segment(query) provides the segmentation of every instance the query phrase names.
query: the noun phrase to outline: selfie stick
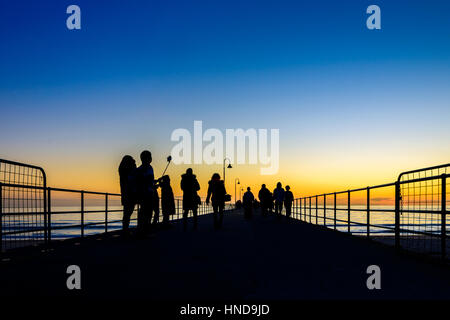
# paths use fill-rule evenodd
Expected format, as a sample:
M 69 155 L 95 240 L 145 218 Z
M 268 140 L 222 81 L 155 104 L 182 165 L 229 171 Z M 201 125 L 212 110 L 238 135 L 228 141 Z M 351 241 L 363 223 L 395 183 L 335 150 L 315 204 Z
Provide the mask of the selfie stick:
M 167 164 L 165 169 L 162 175 L 163 177 L 172 159 L 173 158 L 169 155 L 167 158 L 168 163 Z

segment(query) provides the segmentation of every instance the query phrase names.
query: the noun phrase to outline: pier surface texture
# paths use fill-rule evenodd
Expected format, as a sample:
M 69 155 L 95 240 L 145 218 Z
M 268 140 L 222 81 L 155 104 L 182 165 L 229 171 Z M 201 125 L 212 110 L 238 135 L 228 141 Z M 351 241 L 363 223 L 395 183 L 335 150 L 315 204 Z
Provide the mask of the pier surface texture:
M 447 266 L 430 263 L 409 255 L 397 254 L 394 249 L 375 242 L 283 217 L 280 221 L 275 216 L 261 217 L 257 210 L 251 221 L 246 221 L 240 211 L 226 212 L 223 228 L 217 231 L 213 229 L 212 215 L 200 216 L 198 229 L 194 231 L 190 220 L 187 231 L 183 231 L 181 222 L 174 222 L 171 229 L 158 231 L 155 236 L 144 239 L 124 239 L 114 232 L 81 239 L 67 241 L 54 245 L 54 249 L 47 252 L 36 251 L 23 257 L 17 256 L 0 263 L 0 297 L 70 297 L 102 299 L 137 299 L 194 301 L 199 300 L 248 299 L 273 299 L 277 300 L 320 299 L 450 299 L 450 271 Z M 68 265 L 78 265 L 81 270 L 81 290 L 67 290 L 66 281 L 69 276 L 66 272 Z M 369 275 L 366 271 L 369 265 L 378 265 L 381 270 L 381 290 L 369 290 L 365 284 Z

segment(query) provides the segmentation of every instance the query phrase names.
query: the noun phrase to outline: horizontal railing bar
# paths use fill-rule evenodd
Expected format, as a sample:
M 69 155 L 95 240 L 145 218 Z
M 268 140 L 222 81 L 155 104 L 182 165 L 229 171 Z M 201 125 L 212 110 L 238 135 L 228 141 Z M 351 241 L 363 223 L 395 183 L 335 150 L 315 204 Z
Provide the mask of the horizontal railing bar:
M 18 184 L 4 183 L 0 183 L 1 185 L 5 187 L 20 188 L 33 189 L 44 190 L 48 190 L 60 192 L 78 193 L 82 193 L 83 192 L 86 194 L 104 195 L 113 196 L 121 196 L 121 194 L 104 192 L 89 191 L 79 190 L 69 189 L 59 188 L 49 187 L 37 186 Z
M 424 213 L 440 215 L 443 213 L 440 209 L 434 210 L 407 210 L 403 209 L 401 213 Z M 395 209 L 370 209 L 371 212 L 378 212 L 395 213 Z M 368 209 L 352 208 L 351 207 L 350 211 L 366 212 L 367 210 Z M 333 211 L 335 207 L 325 207 L 327 208 L 322 207 L 318 207 L 318 209 L 322 210 L 326 209 L 328 211 Z M 348 211 L 348 208 L 336 208 L 337 211 Z M 302 206 L 301 208 L 311 209 L 311 210 L 315 210 L 316 207 L 308 207 L 310 206 L 304 207 Z M 450 214 L 450 210 L 446 210 L 446 214 Z M 300 207 L 294 207 L 296 208 L 300 208 Z
M 417 173 L 417 172 L 421 172 L 425 171 L 434 170 L 450 166 L 450 163 L 445 164 L 429 167 L 412 170 L 404 172 L 403 172 L 399 175 L 397 180 L 400 180 L 403 175 Z
M 41 211 L 43 212 L 21 212 L 7 213 L 3 213 L 3 216 L 12 216 L 21 215 L 19 216 L 29 215 L 44 214 L 45 212 Z M 80 211 L 59 211 L 53 212 L 52 210 L 51 215 L 58 214 L 62 215 L 63 214 L 79 214 L 82 212 Z M 92 210 L 88 211 L 84 211 L 84 213 L 103 213 L 106 211 L 104 210 Z M 122 212 L 124 211 L 120 209 L 117 209 L 113 210 L 108 210 L 108 212 Z

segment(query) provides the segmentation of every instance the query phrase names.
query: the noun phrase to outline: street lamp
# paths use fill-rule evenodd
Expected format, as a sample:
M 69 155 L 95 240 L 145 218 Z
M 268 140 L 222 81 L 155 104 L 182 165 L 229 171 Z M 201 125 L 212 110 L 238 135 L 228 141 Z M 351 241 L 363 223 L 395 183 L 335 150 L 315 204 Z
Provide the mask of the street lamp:
M 225 158 L 223 161 L 223 174 L 224 186 L 225 184 L 225 167 L 226 161 L 227 159 L 229 163 L 227 167 L 227 168 L 231 169 L 232 168 L 231 164 L 231 160 L 229 158 Z
M 240 184 L 239 178 L 236 178 L 235 181 L 235 186 L 234 184 L 235 188 L 235 205 L 237 200 L 236 195 L 237 195 L 236 190 L 236 180 L 238 185 L 239 184 Z

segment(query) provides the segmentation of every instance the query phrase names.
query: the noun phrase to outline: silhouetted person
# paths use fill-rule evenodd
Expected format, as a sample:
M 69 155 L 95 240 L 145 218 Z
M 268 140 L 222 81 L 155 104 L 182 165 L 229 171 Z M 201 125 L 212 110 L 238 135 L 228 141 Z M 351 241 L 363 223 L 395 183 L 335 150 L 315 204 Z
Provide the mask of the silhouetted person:
M 118 169 L 119 173 L 120 180 L 121 198 L 121 202 L 123 206 L 123 218 L 122 222 L 123 228 L 123 232 L 126 236 L 129 231 L 130 218 L 134 210 L 135 206 L 137 202 L 136 185 L 136 163 L 134 159 L 129 155 L 125 155 L 122 159 Z
M 254 200 L 254 196 L 252 192 L 250 187 L 247 187 L 247 191 L 244 193 L 243 198 L 244 215 L 245 219 L 249 220 L 252 216 L 253 205 Z
M 280 219 L 282 211 L 285 192 L 280 181 L 279 183 L 278 181 L 277 186 L 274 190 L 273 194 L 273 198 L 275 201 L 275 213 Z
M 151 223 L 151 219 L 152 215 L 154 198 L 154 172 L 151 165 L 152 159 L 151 151 L 146 150 L 141 153 L 140 157 L 142 162 L 141 166 L 138 167 L 136 171 L 136 177 L 138 198 L 140 206 L 138 213 L 138 223 L 137 228 L 140 235 L 149 231 Z
M 170 184 L 170 178 L 167 174 L 161 178 L 160 186 L 161 188 L 161 203 L 163 218 L 163 225 L 166 229 L 169 225 L 169 221 L 170 215 L 171 215 L 175 214 L 175 203 L 174 196 L 172 188 Z
M 265 184 L 262 184 L 261 188 L 258 194 L 258 197 L 260 201 L 261 207 L 261 212 L 262 216 L 266 216 L 270 207 L 270 205 L 271 199 L 270 201 L 271 196 L 270 191 L 267 189 Z
M 289 218 L 291 216 L 292 206 L 294 199 L 293 193 L 290 191 L 290 187 L 291 186 L 287 185 L 284 199 L 284 204 L 286 211 L 286 216 Z
M 185 174 L 182 175 L 181 184 L 181 188 L 183 192 L 183 228 L 186 229 L 187 225 L 187 218 L 190 209 L 193 213 L 194 224 L 194 228 L 197 228 L 197 208 L 200 203 L 200 199 L 197 193 L 198 190 L 200 190 L 200 186 L 191 168 L 188 168 Z
M 220 176 L 218 173 L 214 173 L 211 179 L 208 183 L 208 190 L 207 194 L 206 203 L 208 204 L 210 199 L 211 199 L 213 210 L 214 228 L 217 229 L 221 228 L 223 221 L 223 214 L 225 203 L 225 199 L 226 191 L 223 180 L 220 180 Z

